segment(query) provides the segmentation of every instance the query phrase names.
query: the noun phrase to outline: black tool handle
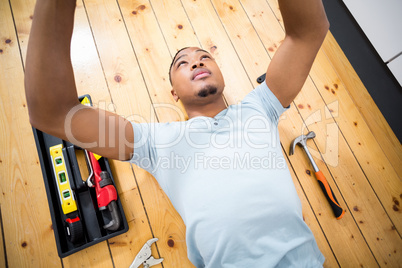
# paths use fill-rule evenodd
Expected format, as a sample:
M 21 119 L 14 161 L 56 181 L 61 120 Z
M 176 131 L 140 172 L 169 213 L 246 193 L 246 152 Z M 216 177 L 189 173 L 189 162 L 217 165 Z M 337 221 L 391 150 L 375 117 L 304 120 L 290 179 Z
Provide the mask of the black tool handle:
M 326 179 L 324 175 L 321 171 L 319 171 L 315 173 L 315 174 L 320 186 L 324 193 L 335 215 L 335 216 L 338 220 L 342 218 L 343 217 L 345 212 L 340 206 L 333 192 Z
M 265 80 L 266 76 L 265 72 L 264 74 L 260 76 L 257 78 L 257 82 L 260 84 Z

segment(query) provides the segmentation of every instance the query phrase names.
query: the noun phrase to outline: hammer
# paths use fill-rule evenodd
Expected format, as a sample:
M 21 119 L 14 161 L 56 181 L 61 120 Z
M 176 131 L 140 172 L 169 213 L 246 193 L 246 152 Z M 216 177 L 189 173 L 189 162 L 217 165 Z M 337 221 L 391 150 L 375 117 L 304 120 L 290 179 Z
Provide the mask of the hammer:
M 289 155 L 293 155 L 294 153 L 295 146 L 298 145 L 302 147 L 307 155 L 313 167 L 315 174 L 320 186 L 330 205 L 335 215 L 338 220 L 343 217 L 345 212 L 340 206 L 334 194 L 323 173 L 319 170 L 308 149 L 306 143 L 308 139 L 312 139 L 316 137 L 315 132 L 311 131 L 306 135 L 302 135 L 296 138 L 291 144 L 290 148 Z

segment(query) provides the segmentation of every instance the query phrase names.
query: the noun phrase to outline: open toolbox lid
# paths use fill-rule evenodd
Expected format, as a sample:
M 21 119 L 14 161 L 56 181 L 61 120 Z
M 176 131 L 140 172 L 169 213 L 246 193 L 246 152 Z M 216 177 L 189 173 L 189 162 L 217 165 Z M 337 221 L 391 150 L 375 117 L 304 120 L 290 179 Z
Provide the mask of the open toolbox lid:
M 46 190 L 52 222 L 59 256 L 63 258 L 88 247 L 128 231 L 128 225 L 116 188 L 108 160 L 104 157 L 98 158 L 90 152 L 83 151 L 89 168 L 89 174 L 93 174 L 93 181 L 98 181 L 95 177 L 97 172 L 99 183 L 93 187 L 89 187 L 84 181 L 88 178 L 82 178 L 76 155 L 77 150 L 83 150 L 70 143 L 33 128 L 37 148 Z M 80 102 L 85 98 L 92 103 L 89 95 L 80 97 Z M 105 197 L 107 198 L 98 198 L 98 196 Z

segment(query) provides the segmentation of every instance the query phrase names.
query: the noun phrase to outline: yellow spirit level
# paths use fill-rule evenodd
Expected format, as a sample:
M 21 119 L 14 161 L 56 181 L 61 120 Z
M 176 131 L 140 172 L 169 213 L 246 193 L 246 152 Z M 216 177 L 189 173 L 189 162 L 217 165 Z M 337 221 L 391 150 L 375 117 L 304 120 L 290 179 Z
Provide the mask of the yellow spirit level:
M 52 160 L 52 164 L 60 199 L 61 204 L 63 212 L 66 215 L 72 212 L 77 211 L 77 206 L 71 187 L 70 182 L 69 175 L 66 168 L 65 161 L 62 151 L 62 144 L 58 144 L 49 148 Z

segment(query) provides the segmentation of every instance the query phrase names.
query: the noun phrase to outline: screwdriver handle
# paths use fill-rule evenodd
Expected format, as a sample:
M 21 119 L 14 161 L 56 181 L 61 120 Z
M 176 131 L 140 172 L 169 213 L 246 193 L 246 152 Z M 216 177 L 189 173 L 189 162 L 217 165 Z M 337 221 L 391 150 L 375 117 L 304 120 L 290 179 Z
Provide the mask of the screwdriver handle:
M 335 196 L 322 171 L 319 171 L 314 173 L 319 183 L 321 188 L 325 195 L 335 215 L 335 216 L 338 220 L 342 218 L 344 216 L 345 212 L 340 206 Z

